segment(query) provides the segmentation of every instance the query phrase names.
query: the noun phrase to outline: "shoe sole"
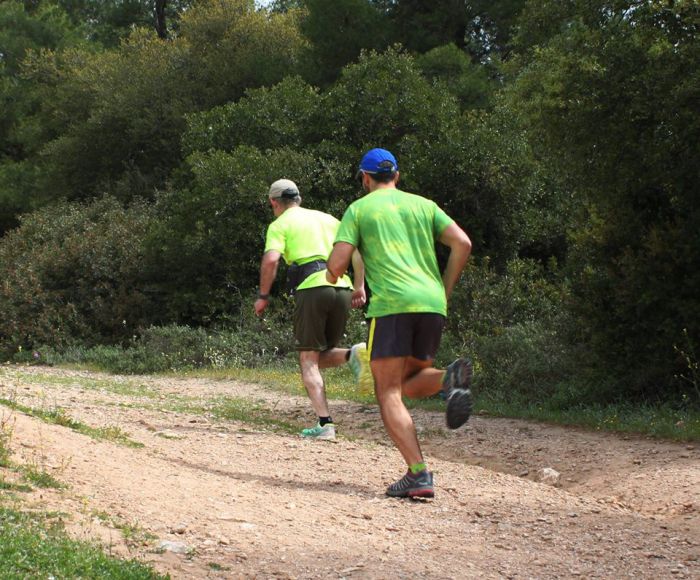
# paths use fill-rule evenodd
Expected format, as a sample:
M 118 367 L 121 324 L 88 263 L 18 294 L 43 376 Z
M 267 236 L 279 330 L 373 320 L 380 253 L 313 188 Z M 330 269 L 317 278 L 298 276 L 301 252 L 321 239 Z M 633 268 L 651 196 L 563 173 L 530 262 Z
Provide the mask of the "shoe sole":
M 447 426 L 451 429 L 457 429 L 466 423 L 471 415 L 472 405 L 472 399 L 470 389 L 458 389 L 454 388 L 447 401 L 446 418 Z
M 443 391 L 447 396 L 452 389 L 459 388 L 466 389 L 470 389 L 473 373 L 473 369 L 471 361 L 467 359 L 461 358 L 456 360 L 447 367 L 443 382 Z
M 416 488 L 418 489 L 407 490 L 398 494 L 394 494 L 388 491 L 386 493 L 387 496 L 397 498 L 434 498 L 434 488 Z

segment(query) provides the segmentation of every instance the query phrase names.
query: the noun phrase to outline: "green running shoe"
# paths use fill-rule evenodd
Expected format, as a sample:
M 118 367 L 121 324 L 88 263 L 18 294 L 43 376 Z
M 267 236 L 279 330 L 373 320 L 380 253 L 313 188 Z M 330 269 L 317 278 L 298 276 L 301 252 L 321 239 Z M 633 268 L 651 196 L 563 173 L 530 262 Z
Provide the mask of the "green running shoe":
M 316 426 L 302 430 L 301 437 L 323 440 L 335 440 L 335 427 L 333 423 L 328 423 L 322 427 L 319 422 Z

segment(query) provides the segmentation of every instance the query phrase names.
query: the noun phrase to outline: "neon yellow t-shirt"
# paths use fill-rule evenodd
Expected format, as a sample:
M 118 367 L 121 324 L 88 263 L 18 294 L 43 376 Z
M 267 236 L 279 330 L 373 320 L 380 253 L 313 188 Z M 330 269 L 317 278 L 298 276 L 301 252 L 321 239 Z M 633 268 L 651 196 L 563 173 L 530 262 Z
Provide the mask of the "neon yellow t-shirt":
M 340 223 L 336 218 L 326 213 L 297 206 L 291 206 L 269 225 L 266 236 L 265 252 L 273 250 L 280 252 L 287 264 L 303 264 L 317 260 L 326 260 L 331 252 L 334 239 Z M 333 286 L 325 279 L 326 270 L 324 269 L 311 275 L 299 285 L 298 290 L 322 286 Z M 351 288 L 352 284 L 348 277 L 344 276 L 338 280 L 334 287 Z
M 364 260 L 366 278 L 372 294 L 367 314 L 368 318 L 405 313 L 435 313 L 446 315 L 447 305 L 444 287 L 439 270 L 435 249 L 435 242 L 446 228 L 453 223 L 452 219 L 432 201 L 417 195 L 391 188 L 376 190 L 351 204 L 344 214 L 335 242 L 347 242 L 358 248 Z

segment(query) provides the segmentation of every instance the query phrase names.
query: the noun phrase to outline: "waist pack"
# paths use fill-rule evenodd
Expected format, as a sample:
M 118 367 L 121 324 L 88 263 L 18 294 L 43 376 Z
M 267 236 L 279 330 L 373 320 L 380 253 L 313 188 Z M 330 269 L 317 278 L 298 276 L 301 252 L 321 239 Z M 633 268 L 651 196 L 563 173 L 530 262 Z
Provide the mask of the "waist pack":
M 303 282 L 312 274 L 325 269 L 326 267 L 326 260 L 316 260 L 301 265 L 293 263 L 287 268 L 287 290 L 290 295 L 293 295 L 298 287 Z

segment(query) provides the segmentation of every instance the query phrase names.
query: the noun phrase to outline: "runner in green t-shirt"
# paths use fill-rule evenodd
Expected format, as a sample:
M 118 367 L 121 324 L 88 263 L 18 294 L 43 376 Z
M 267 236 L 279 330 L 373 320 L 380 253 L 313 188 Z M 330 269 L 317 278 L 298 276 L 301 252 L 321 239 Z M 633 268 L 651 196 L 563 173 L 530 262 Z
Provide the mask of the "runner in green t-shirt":
M 471 362 L 459 358 L 444 371 L 432 367 L 439 344 L 447 310 L 447 301 L 470 255 L 471 243 L 467 234 L 432 201 L 397 189 L 399 178 L 398 164 L 391 153 L 383 149 L 372 149 L 363 156 L 360 166 L 363 188 L 369 193 L 349 206 L 342 219 L 333 250 L 328 260 L 327 279 L 333 283 L 346 271 L 354 251 L 359 249 L 363 257 L 368 284 L 372 294 L 367 316 L 371 319 L 368 345 L 377 398 L 386 429 L 409 466 L 405 476 L 387 488 L 387 495 L 398 497 L 434 497 L 433 478 L 424 461 L 412 419 L 402 400 L 402 394 L 412 398 L 421 398 L 443 392 L 447 401 L 447 425 L 454 429 L 467 422 L 471 409 Z M 435 250 L 436 240 L 449 247 L 450 253 L 445 270 L 440 276 Z
M 339 366 L 349 362 L 357 381 L 365 380 L 365 373 L 362 367 L 364 344 L 354 345 L 351 349 L 337 348 L 344 331 L 350 306 L 359 307 L 365 303 L 364 276 L 363 264 L 358 252 L 353 252 L 354 285 L 346 275 L 331 284 L 325 278 L 326 259 L 330 252 L 340 222 L 329 214 L 300 207 L 301 199 L 297 186 L 290 180 L 282 179 L 273 183 L 267 195 L 276 219 L 268 227 L 265 249 L 261 263 L 259 294 L 254 306 L 257 315 L 261 317 L 269 303 L 270 291 L 276 276 L 280 258 L 284 258 L 288 265 L 288 290 L 295 295 L 294 332 L 299 353 L 302 379 L 318 419 L 317 426 L 302 430 L 302 436 L 320 439 L 335 439 L 335 426 L 329 412 L 323 378 L 319 369 Z

